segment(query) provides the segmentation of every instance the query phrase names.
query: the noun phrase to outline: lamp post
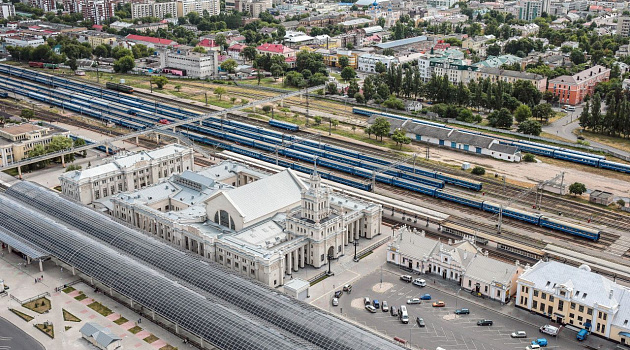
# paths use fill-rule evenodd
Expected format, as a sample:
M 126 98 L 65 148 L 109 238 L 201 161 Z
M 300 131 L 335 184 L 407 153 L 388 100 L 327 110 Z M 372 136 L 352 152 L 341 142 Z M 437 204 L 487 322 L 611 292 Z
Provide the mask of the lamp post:
M 355 238 L 353 242 L 354 248 L 354 257 L 353 261 L 356 262 L 360 261 L 359 260 L 357 257 L 357 252 L 358 240 L 356 239 Z

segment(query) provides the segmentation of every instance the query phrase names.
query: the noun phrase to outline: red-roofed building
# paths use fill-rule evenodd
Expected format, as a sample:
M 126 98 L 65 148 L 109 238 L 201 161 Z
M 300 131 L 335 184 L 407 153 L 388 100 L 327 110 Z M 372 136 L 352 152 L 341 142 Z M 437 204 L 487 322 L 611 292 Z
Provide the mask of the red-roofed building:
M 215 41 L 215 40 L 208 39 L 204 39 L 199 42 L 198 42 L 197 46 L 204 47 L 202 48 L 213 50 L 220 50 L 219 46 Z
M 548 81 L 548 91 L 559 98 L 560 103 L 575 105 L 583 102 L 585 96 L 592 95 L 597 84 L 608 81 L 610 77 L 611 70 L 601 65 L 597 65 L 570 76 L 565 75 L 557 77 Z
M 283 45 L 279 44 L 272 44 L 266 43 L 261 45 L 256 48 L 258 54 L 275 55 L 281 55 L 287 58 L 296 56 L 296 51 Z
M 227 49 L 227 51 L 228 55 L 234 59 L 241 59 L 241 55 L 246 45 L 242 44 L 235 44 L 231 46 Z
M 98 25 L 96 24 L 92 26 L 92 29 L 99 31 L 102 31 L 103 30 L 103 26 L 102 25 Z
M 292 56 L 285 59 L 285 63 L 287 64 L 289 68 L 295 68 L 296 66 L 297 57 L 296 56 Z
M 141 43 L 151 48 L 155 48 L 157 46 L 170 46 L 177 45 L 177 42 L 172 40 L 152 37 L 130 34 L 126 36 L 126 39 Z

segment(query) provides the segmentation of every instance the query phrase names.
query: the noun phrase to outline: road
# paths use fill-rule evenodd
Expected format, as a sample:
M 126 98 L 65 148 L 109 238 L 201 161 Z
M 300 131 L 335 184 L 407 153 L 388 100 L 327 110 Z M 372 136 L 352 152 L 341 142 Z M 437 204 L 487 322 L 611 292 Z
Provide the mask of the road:
M 555 135 L 571 142 L 577 142 L 577 135 L 573 133 L 574 130 L 580 128 L 579 123 L 579 117 L 583 109 L 583 106 L 576 106 L 576 110 L 574 112 L 570 112 L 565 116 L 548 125 L 543 127 L 543 131 L 553 135 Z M 590 146 L 607 150 L 630 158 L 630 152 L 619 149 L 587 139 L 586 141 L 589 142 Z
M 375 330 L 389 337 L 399 337 L 411 343 L 415 349 L 434 349 L 439 346 L 449 350 L 494 349 L 498 350 L 523 349 L 534 339 L 544 337 L 549 341 L 548 349 L 574 349 L 581 348 L 585 345 L 597 346 L 603 344 L 610 347 L 611 343 L 590 336 L 585 342 L 577 343 L 576 332 L 562 327 L 559 337 L 552 337 L 540 334 L 537 327 L 550 322 L 546 319 L 508 305 L 504 306 L 497 302 L 476 298 L 484 303 L 475 302 L 468 300 L 466 291 L 459 291 L 457 295 L 433 287 L 432 276 L 428 276 L 429 287 L 421 288 L 400 280 L 398 275 L 385 270 L 381 273 L 376 271 L 354 282 L 352 293 L 343 295 L 340 299 L 338 307 L 331 307 L 331 311 L 341 313 L 346 317 Z M 410 318 L 409 324 L 403 324 L 388 312 L 383 312 L 379 309 L 375 314 L 370 314 L 364 309 L 363 300 L 366 296 L 381 301 L 386 300 L 390 306 L 406 305 Z M 432 300 L 414 305 L 407 305 L 406 300 L 413 297 L 418 297 L 426 293 L 432 295 Z M 510 333 L 521 330 L 527 332 L 528 337 L 523 339 L 510 338 Z M 494 322 L 493 326 L 476 326 L 479 319 L 489 319 Z M 458 308 L 469 308 L 471 313 L 467 315 L 455 315 L 454 310 Z M 421 328 L 416 325 L 416 317 L 423 317 L 427 327 Z M 434 308 L 431 303 L 438 300 L 446 302 L 446 306 L 442 308 Z M 513 314 L 504 314 L 497 311 L 508 307 Z
M 23 350 L 45 350 L 44 346 L 32 337 L 5 319 L 0 316 L 0 349 Z

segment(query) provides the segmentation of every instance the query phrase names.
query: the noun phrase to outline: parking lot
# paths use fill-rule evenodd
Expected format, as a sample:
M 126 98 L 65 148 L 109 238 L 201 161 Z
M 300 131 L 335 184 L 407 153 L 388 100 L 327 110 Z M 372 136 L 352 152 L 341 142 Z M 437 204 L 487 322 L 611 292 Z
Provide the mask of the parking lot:
M 344 293 L 339 300 L 339 306 L 327 309 L 333 312 L 342 313 L 344 316 L 375 330 L 391 338 L 398 337 L 421 349 L 434 349 L 439 346 L 449 350 L 495 349 L 499 350 L 510 349 L 524 349 L 535 338 L 545 337 L 549 342 L 547 349 L 578 349 L 594 341 L 601 345 L 601 340 L 591 336 L 586 342 L 577 343 L 575 331 L 563 328 L 557 338 L 540 334 L 537 327 L 549 321 L 541 317 L 537 326 L 524 322 L 516 317 L 510 317 L 492 310 L 494 304 L 490 303 L 491 307 L 480 306 L 463 298 L 457 297 L 437 290 L 432 287 L 433 280 L 427 278 L 428 286 L 423 288 L 401 281 L 398 275 L 383 270 L 381 284 L 381 272 L 374 272 L 354 282 L 351 294 Z M 367 295 L 371 300 L 377 299 L 381 302 L 386 301 L 391 306 L 407 305 L 409 324 L 403 324 L 398 318 L 380 309 L 375 313 L 369 313 L 364 307 L 364 299 Z M 432 300 L 413 305 L 405 304 L 408 299 L 417 298 L 426 293 L 431 294 Z M 514 339 L 509 336 L 513 331 L 526 331 L 528 338 Z M 489 319 L 493 321 L 493 326 L 476 326 L 479 319 Z M 468 308 L 471 312 L 467 315 L 457 315 L 453 312 L 459 308 Z M 422 317 L 427 326 L 421 329 L 416 323 L 416 317 Z M 434 301 L 445 301 L 445 307 L 437 308 L 431 306 Z M 322 297 L 318 304 L 325 301 L 330 304 L 332 295 Z M 516 310 L 528 316 L 533 316 L 525 311 Z M 501 304 L 497 302 L 496 309 L 500 308 Z M 460 290 L 459 294 L 467 293 Z

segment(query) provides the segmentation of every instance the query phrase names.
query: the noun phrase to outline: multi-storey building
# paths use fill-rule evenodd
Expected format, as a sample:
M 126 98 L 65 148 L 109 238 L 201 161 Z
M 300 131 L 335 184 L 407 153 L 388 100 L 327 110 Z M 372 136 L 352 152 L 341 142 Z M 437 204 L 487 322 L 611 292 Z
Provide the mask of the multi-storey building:
M 159 149 L 131 154 L 122 154 L 114 156 L 108 163 L 90 168 L 64 173 L 59 178 L 63 195 L 83 204 L 89 204 L 106 197 L 122 192 L 140 189 L 160 182 L 174 174 L 193 169 L 194 161 L 192 149 L 178 145 L 169 145 Z
M 503 81 L 513 84 L 517 81 L 522 80 L 530 81 L 539 91 L 544 92 L 547 88 L 547 78 L 544 76 L 532 73 L 506 70 L 500 68 L 486 67 L 481 67 L 480 69 L 474 72 L 474 79 L 485 79 L 489 78 L 492 82 Z
M 544 13 L 549 13 L 549 8 L 550 0 L 520 0 L 515 7 L 511 9 L 519 20 L 529 21 L 533 21 L 535 18 L 539 17 Z
M 560 76 L 553 79 L 549 80 L 548 89 L 546 89 L 555 95 L 553 96 L 558 96 L 560 103 L 575 105 L 583 102 L 585 97 L 593 94 L 595 87 L 598 83 L 608 81 L 610 76 L 610 69 L 600 65 L 595 66 L 570 76 Z
M 379 54 L 365 54 L 358 57 L 358 70 L 366 72 L 376 72 L 376 64 L 379 62 L 385 65 L 386 69 L 389 69 L 390 66 L 397 64 L 398 61 L 396 57 L 392 56 L 388 56 Z
M 154 17 L 164 19 L 168 13 L 173 19 L 178 17 L 177 7 L 178 7 L 176 2 L 158 2 L 150 1 L 143 3 L 132 3 L 131 6 L 132 14 L 132 18 Z
M 161 68 L 170 68 L 183 71 L 183 74 L 186 76 L 204 79 L 209 77 L 213 77 L 217 75 L 219 66 L 218 59 L 218 52 L 214 50 L 210 50 L 205 53 L 194 52 L 193 50 L 187 49 L 179 49 L 175 50 L 166 49 L 158 51 Z
M 630 344 L 630 289 L 614 282 L 599 274 L 592 272 L 587 265 L 583 265 L 578 268 L 555 261 L 540 261 L 525 271 L 517 280 L 516 306 L 550 317 L 552 321 L 588 330 L 594 334 L 625 344 Z
M 627 36 L 625 37 L 630 36 L 630 16 L 622 16 L 617 18 L 617 33 L 618 35 Z
M 177 17 L 182 17 L 186 16 L 189 12 L 195 12 L 199 14 L 203 14 L 205 10 L 211 15 L 220 15 L 220 0 L 181 0 L 177 2 Z
M 454 0 L 428 0 L 427 3 L 428 6 L 433 7 L 439 7 L 450 8 L 458 1 Z
M 4 40 L 7 46 L 26 47 L 35 47 L 41 45 L 45 43 L 44 39 L 40 37 L 28 36 L 18 36 L 14 35 L 14 36 L 5 37 Z
M 39 8 L 47 12 L 55 11 L 56 9 L 56 1 L 54 0 L 28 0 L 28 4 L 33 7 Z
M 249 12 L 253 18 L 258 18 L 260 14 L 273 7 L 272 0 L 235 0 L 235 8 L 241 12 Z
M 90 20 L 95 24 L 101 24 L 105 23 L 108 19 L 114 16 L 114 2 L 111 0 L 81 0 L 84 2 L 81 6 L 82 13 L 84 18 Z
M 228 161 L 195 173 L 189 171 L 172 177 L 163 183 L 129 193 L 120 193 L 110 198 L 107 206 L 111 215 L 136 227 L 155 238 L 177 246 L 198 255 L 202 258 L 222 264 L 232 271 L 258 280 L 272 287 L 282 286 L 293 272 L 308 265 L 319 268 L 345 254 L 348 246 L 355 240 L 362 238 L 371 239 L 380 234 L 382 207 L 378 205 L 354 199 L 334 192 L 323 184 L 316 171 L 307 184 L 290 169 L 271 175 L 254 170 L 240 164 Z
M 445 58 L 437 58 L 431 60 L 430 64 L 434 75 L 439 76 L 446 76 L 450 82 L 454 84 L 466 83 L 474 76 L 474 72 L 479 68 L 469 65 L 465 60 Z
M 58 136 L 66 137 L 70 132 L 66 130 L 46 123 L 39 124 L 27 123 L 17 124 L 8 125 L 0 129 L 0 165 L 4 166 L 21 160 L 27 157 L 29 152 L 36 146 L 40 145 L 46 147 L 51 141 L 53 137 Z
M 0 6 L 0 19 L 7 19 L 11 17 L 15 16 L 15 8 L 13 4 L 11 3 L 1 3 Z
M 261 55 L 270 55 L 268 56 L 280 55 L 286 58 L 295 57 L 296 55 L 296 50 L 290 48 L 286 46 L 279 44 L 274 44 L 266 43 L 261 45 L 256 48 L 257 53 Z

